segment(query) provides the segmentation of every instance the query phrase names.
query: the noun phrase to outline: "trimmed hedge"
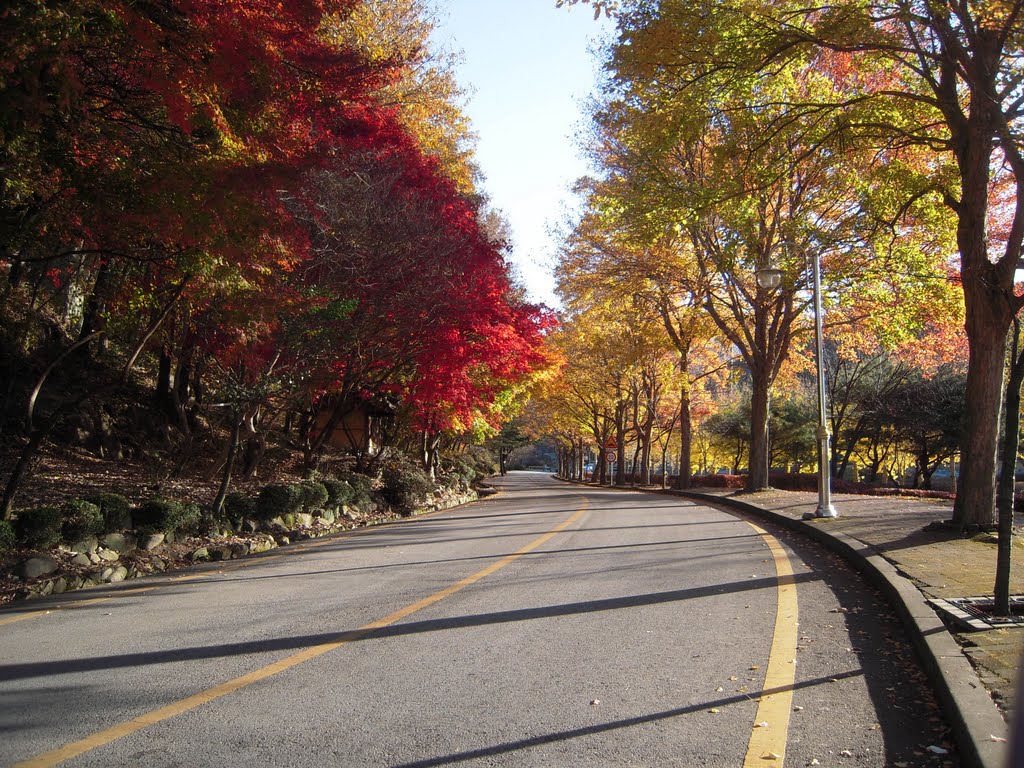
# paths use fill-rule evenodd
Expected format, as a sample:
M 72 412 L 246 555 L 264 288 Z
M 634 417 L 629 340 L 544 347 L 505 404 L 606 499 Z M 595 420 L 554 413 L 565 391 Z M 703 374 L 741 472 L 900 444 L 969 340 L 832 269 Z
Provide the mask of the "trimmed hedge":
M 100 507 L 94 503 L 81 499 L 65 502 L 61 508 L 62 521 L 61 528 L 61 536 L 64 543 L 73 544 L 91 536 L 97 536 L 105 531 L 104 518 Z
M 711 475 L 695 476 L 692 481 L 694 487 L 718 488 L 733 488 L 740 489 L 744 487 L 746 482 L 746 477 L 741 475 L 734 475 L 715 474 Z
M 326 507 L 333 509 L 337 509 L 344 505 L 350 505 L 354 503 L 356 493 L 350 484 L 345 481 L 333 478 L 326 478 L 321 481 L 327 493 Z
M 18 512 L 14 527 L 16 542 L 22 546 L 32 549 L 48 549 L 57 545 L 61 538 L 61 531 L 62 513 L 60 507 L 39 507 Z
M 225 498 L 223 507 L 225 516 L 231 521 L 236 523 L 245 518 L 255 518 L 256 514 L 257 500 L 238 492 L 231 492 Z
M 306 480 L 298 484 L 298 490 L 301 508 L 305 512 L 311 512 L 323 509 L 327 503 L 329 497 L 329 493 L 323 482 Z
M 404 457 L 395 457 L 384 466 L 383 473 L 384 486 L 381 492 L 385 500 L 393 510 L 404 516 L 413 514 L 429 494 L 433 492 L 435 485 L 428 475 L 416 464 Z
M 295 513 L 301 510 L 302 498 L 298 484 L 276 484 L 266 486 L 261 490 L 256 500 L 255 511 L 255 518 L 262 522 L 267 522 L 277 517 Z
M 0 520 L 0 552 L 11 550 L 16 546 L 16 538 L 13 525 L 8 520 Z
M 342 479 L 349 485 L 352 490 L 353 494 L 349 503 L 357 507 L 361 507 L 370 503 L 373 501 L 373 492 L 374 480 L 368 476 L 357 473 L 348 473 Z
M 194 531 L 199 525 L 202 519 L 201 507 L 194 504 L 186 504 L 177 501 L 165 499 L 152 499 L 145 502 L 133 512 L 134 527 L 139 530 L 147 530 L 166 533 L 185 532 Z
M 831 487 L 832 492 L 874 496 L 896 496 L 932 499 L 954 499 L 956 495 L 950 492 L 910 488 L 877 486 L 864 483 L 853 483 L 837 478 L 832 478 Z M 818 488 L 818 474 L 804 473 L 799 474 L 771 472 L 769 479 L 771 487 L 781 490 L 815 492 Z M 693 488 L 744 488 L 746 481 L 746 475 L 716 475 L 693 476 Z
M 98 493 L 85 499 L 99 507 L 103 517 L 103 528 L 105 532 L 124 530 L 132 527 L 131 505 L 127 498 L 119 494 L 113 493 Z

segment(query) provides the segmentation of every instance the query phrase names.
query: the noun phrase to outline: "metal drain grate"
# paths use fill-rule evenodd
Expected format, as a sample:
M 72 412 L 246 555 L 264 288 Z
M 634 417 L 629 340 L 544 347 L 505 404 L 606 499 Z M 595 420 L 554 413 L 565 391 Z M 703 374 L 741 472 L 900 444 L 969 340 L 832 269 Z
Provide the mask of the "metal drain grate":
M 1011 617 L 993 615 L 994 597 L 980 597 L 933 599 L 929 601 L 933 607 L 962 626 L 974 631 L 1013 627 L 1024 627 L 1024 595 L 1015 595 L 1010 598 Z

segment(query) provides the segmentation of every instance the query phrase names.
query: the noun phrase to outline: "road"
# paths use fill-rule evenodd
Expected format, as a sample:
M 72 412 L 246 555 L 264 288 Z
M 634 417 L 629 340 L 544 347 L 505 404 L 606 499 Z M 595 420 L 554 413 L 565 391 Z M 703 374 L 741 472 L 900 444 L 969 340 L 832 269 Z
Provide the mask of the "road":
M 840 560 L 804 540 L 710 507 L 659 495 L 566 485 L 537 473 L 512 473 L 501 482 L 498 496 L 432 516 L 307 542 L 243 561 L 25 604 L 0 613 L 0 761 L 5 765 L 137 766 L 743 766 L 956 766 L 956 755 L 935 755 L 928 747 L 951 748 L 933 697 L 898 624 L 876 594 Z

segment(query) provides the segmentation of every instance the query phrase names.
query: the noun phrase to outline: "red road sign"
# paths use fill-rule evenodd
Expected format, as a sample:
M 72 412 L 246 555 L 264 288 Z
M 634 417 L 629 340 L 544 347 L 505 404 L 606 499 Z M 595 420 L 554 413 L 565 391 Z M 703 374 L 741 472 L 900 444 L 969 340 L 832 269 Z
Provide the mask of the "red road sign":
M 606 461 L 611 462 L 615 462 L 617 459 L 617 450 L 608 450 L 605 455 Z
M 616 439 L 613 437 L 609 437 L 606 441 L 604 446 L 607 450 L 611 451 L 615 451 L 619 448 Z

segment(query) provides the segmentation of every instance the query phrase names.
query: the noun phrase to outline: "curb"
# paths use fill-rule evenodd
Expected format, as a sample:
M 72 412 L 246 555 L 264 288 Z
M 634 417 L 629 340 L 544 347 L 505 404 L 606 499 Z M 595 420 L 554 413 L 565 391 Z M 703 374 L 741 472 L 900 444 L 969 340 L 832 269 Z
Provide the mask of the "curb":
M 674 491 L 672 495 L 719 503 L 768 519 L 777 524 L 814 540 L 840 555 L 865 575 L 870 582 L 880 589 L 897 612 L 908 631 L 951 727 L 964 765 L 974 768 L 1001 768 L 1007 764 L 1007 743 L 994 741 L 992 737 L 1007 739 L 1009 729 L 974 669 L 944 624 L 919 590 L 873 547 L 840 532 L 831 532 L 823 529 L 827 522 L 817 523 L 801 521 L 737 500 L 690 492 Z
M 1009 727 L 969 661 L 942 621 L 910 579 L 904 576 L 872 546 L 839 532 L 829 532 L 824 527 L 828 522 L 805 522 L 735 499 L 690 491 L 652 490 L 648 492 L 698 500 L 708 504 L 728 507 L 760 517 L 814 540 L 845 559 L 865 576 L 869 582 L 880 589 L 900 617 L 916 649 L 954 735 L 963 766 L 971 768 L 1002 768 L 1009 764 Z M 641 490 L 637 489 L 601 486 L 613 490 Z

